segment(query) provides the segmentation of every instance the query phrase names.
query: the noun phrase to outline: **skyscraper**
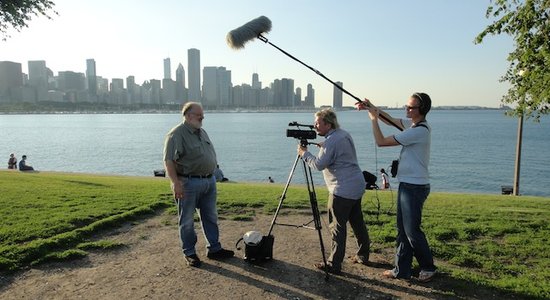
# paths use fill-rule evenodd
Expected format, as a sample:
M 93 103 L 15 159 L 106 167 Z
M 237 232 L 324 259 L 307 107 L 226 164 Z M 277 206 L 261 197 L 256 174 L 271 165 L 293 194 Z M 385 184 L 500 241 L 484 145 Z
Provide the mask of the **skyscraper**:
M 305 98 L 305 106 L 310 107 L 314 107 L 315 105 L 315 91 L 313 88 L 312 84 L 308 84 L 307 87 L 307 94 Z
M 161 103 L 164 104 L 172 104 L 177 103 L 176 100 L 176 85 L 174 80 L 167 78 L 166 78 L 162 80 Z
M 165 58 L 164 61 L 164 78 L 162 79 L 171 79 L 171 67 L 170 58 Z
M 232 94 L 231 92 L 233 85 L 232 86 L 231 72 L 230 70 L 226 70 L 225 67 L 219 67 L 218 69 L 218 73 L 219 83 L 218 81 L 219 89 L 219 95 L 220 103 L 221 105 L 226 107 L 231 105 L 232 103 Z
M 57 78 L 58 89 L 65 92 L 65 98 L 70 102 L 74 103 L 88 100 L 86 93 L 86 77 L 84 73 L 79 73 L 71 71 L 59 71 Z
M 210 107 L 222 106 L 226 107 L 230 105 L 232 84 L 231 81 L 231 72 L 224 67 L 204 67 L 203 72 L 203 105 L 212 106 Z
M 28 61 L 29 85 L 36 87 L 41 87 L 46 88 L 48 84 L 48 77 L 47 73 L 46 62 L 42 60 L 37 61 Z
M 201 102 L 201 86 L 200 63 L 200 50 L 193 48 L 188 49 L 188 84 L 189 88 L 188 95 L 188 101 L 194 101 Z
M 16 90 L 22 88 L 23 84 L 23 80 L 22 67 L 20 63 L 13 62 L 9 61 L 0 61 L 0 102 L 7 102 L 11 101 L 20 100 L 21 97 L 16 97 Z
M 88 93 L 91 97 L 92 101 L 96 99 L 97 95 L 97 90 L 98 86 L 97 79 L 96 64 L 94 59 L 87 59 L 86 62 L 86 75 L 88 86 Z
M 295 90 L 295 102 L 297 106 L 301 106 L 303 105 L 302 100 L 302 89 L 299 87 L 298 86 Z
M 176 70 L 176 100 L 180 102 L 181 103 L 183 103 L 187 101 L 187 93 L 185 81 L 185 71 L 183 65 L 182 66 L 181 62 Z
M 274 106 L 279 107 L 295 107 L 294 99 L 295 101 L 294 86 L 294 79 L 282 78 L 284 79 L 277 79 L 273 82 L 272 86 L 274 102 Z
M 259 80 L 259 75 L 257 73 L 253 73 L 252 76 L 252 88 L 255 89 L 261 89 L 262 87 L 261 88 L 262 83 Z
M 281 102 L 281 106 L 286 107 L 295 107 L 295 103 L 294 102 L 295 98 L 294 89 L 294 80 L 292 79 L 284 78 L 281 80 L 282 84 L 282 90 L 281 97 L 282 95 Z
M 333 91 L 333 108 L 342 108 L 343 102 L 342 97 L 343 99 L 343 93 L 341 89 L 340 89 L 336 86 L 334 86 Z M 339 82 L 335 82 L 337 86 L 343 87 L 343 83 L 338 81 Z
M 203 105 L 210 106 L 215 106 L 219 105 L 218 77 L 217 74 L 217 67 L 212 67 L 206 66 L 203 70 L 203 85 L 202 89 L 203 93 Z
M 29 86 L 34 90 L 35 100 L 39 101 L 43 101 L 48 100 L 48 71 L 46 67 L 46 62 L 42 60 L 37 61 L 28 61 L 29 82 Z
M 127 103 L 129 104 L 133 104 L 140 103 L 137 101 L 141 100 L 139 98 L 138 87 L 135 82 L 135 76 L 130 75 L 126 78 L 127 96 Z
M 124 80 L 121 78 L 112 78 L 110 86 L 110 102 L 111 104 L 115 104 L 122 105 L 127 104 L 126 99 L 126 94 L 124 88 Z
M 151 88 L 151 104 L 161 104 L 161 82 L 160 80 L 152 79 L 150 80 Z
M 85 91 L 85 75 L 82 73 L 70 71 L 59 71 L 57 77 L 58 87 L 60 90 L 74 92 Z

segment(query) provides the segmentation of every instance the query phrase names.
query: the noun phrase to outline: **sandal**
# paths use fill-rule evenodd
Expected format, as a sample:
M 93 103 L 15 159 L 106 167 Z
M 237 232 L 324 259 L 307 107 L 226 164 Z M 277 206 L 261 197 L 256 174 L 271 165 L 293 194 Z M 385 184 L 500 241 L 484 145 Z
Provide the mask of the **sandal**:
M 421 270 L 418 277 L 418 281 L 423 283 L 431 281 L 436 274 L 436 270 L 432 271 Z
M 326 266 L 324 262 L 319 262 L 321 263 L 315 263 L 314 265 L 317 269 L 321 270 L 337 275 L 341 274 L 341 270 L 335 269 L 332 265 L 328 264 Z
M 391 270 L 387 270 L 382 273 L 382 276 L 386 278 L 394 279 L 398 278 L 397 277 L 393 269 Z
M 368 265 L 368 258 L 363 256 L 357 255 L 354 256 L 350 258 L 351 262 L 358 264 Z

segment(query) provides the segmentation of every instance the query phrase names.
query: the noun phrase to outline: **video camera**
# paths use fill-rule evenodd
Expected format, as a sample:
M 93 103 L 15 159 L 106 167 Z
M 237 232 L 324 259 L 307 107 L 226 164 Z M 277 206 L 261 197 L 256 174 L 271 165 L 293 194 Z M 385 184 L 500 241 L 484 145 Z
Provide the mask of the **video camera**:
M 292 137 L 300 140 L 300 142 L 303 146 L 307 146 L 309 143 L 306 141 L 312 139 L 316 139 L 317 135 L 315 130 L 313 130 L 314 126 L 310 125 L 300 124 L 295 121 L 290 123 L 289 122 L 288 126 L 296 126 L 298 129 L 287 129 L 287 137 Z M 303 127 L 307 127 L 310 129 L 308 130 L 299 129 L 301 127 L 300 126 Z

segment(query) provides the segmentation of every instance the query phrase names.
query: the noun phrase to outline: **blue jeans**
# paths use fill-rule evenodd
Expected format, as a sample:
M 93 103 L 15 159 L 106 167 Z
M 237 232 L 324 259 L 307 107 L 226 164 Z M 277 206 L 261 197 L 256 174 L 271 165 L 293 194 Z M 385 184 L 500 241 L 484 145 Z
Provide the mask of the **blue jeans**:
M 217 194 L 215 177 L 209 178 L 188 178 L 178 177 L 184 186 L 184 198 L 176 200 L 178 207 L 178 217 L 179 233 L 182 243 L 182 247 L 184 255 L 188 256 L 196 254 L 195 246 L 197 241 L 197 237 L 194 226 L 194 214 L 196 210 L 200 217 L 200 221 L 204 235 L 206 239 L 208 252 L 215 252 L 221 249 L 221 245 L 219 241 L 218 219 L 216 205 L 216 200 Z
M 430 192 L 430 185 L 418 185 L 401 182 L 399 186 L 397 204 L 397 244 L 394 274 L 399 278 L 410 278 L 411 274 L 413 255 L 417 260 L 421 270 L 432 271 L 436 270 L 433 260 L 433 257 L 426 238 L 421 228 L 422 211 L 423 205 Z

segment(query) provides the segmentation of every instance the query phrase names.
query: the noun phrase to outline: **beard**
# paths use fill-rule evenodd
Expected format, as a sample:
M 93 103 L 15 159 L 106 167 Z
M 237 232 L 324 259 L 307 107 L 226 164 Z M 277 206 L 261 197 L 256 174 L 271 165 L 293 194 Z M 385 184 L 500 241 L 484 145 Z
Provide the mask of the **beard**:
M 194 121 L 188 121 L 188 124 L 192 127 L 196 129 L 200 129 L 202 126 L 202 121 L 196 120 L 192 120 Z

